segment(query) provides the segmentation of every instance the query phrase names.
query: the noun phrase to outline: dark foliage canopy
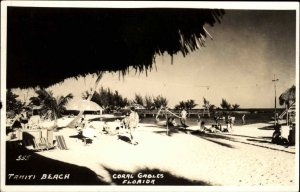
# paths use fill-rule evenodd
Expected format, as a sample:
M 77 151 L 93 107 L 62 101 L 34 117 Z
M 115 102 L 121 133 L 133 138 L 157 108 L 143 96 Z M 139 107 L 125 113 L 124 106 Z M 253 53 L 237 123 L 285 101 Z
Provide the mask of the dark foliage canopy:
M 8 7 L 7 34 L 7 88 L 20 87 L 24 88 L 37 86 L 46 87 L 70 77 L 103 71 L 120 71 L 124 76 L 131 65 L 137 72 L 150 71 L 155 60 L 155 55 L 167 53 L 172 56 L 180 51 L 184 56 L 204 45 L 203 41 L 207 34 L 202 26 L 206 24 L 213 26 L 224 15 L 224 10 L 214 9 L 145 8 L 141 9 L 107 8 L 56 8 L 26 7 Z
M 292 87 L 288 89 L 283 93 L 279 96 L 279 101 L 280 105 L 286 104 L 288 105 L 296 101 L 296 87 L 294 84 Z

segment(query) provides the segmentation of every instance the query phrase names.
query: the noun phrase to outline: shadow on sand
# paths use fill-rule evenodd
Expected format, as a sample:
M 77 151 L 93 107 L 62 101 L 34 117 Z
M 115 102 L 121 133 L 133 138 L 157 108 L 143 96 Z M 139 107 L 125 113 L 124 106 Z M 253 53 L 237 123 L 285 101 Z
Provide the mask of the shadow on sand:
M 181 132 L 193 135 L 214 143 L 222 146 L 230 148 L 234 148 L 234 146 L 224 142 L 222 142 L 222 139 L 225 140 L 235 141 L 235 139 L 231 137 L 225 135 L 217 134 L 208 133 L 204 133 L 197 131 L 191 131 L 180 129 L 179 132 Z
M 118 140 L 124 141 L 125 142 L 131 144 L 131 141 L 129 137 L 127 136 L 122 135 L 118 135 Z
M 27 149 L 17 141 L 9 142 L 8 140 L 6 143 L 6 184 L 9 185 L 105 185 L 109 184 L 100 179 L 93 171 L 87 168 L 59 161 L 53 159 L 47 158 L 32 151 Z M 59 174 L 61 178 L 66 178 L 64 179 L 55 179 L 55 174 Z M 36 177 L 33 179 L 29 179 L 28 175 L 33 175 Z M 43 174 L 47 174 L 48 179 L 43 179 Z M 9 174 L 13 174 L 14 175 L 9 177 Z M 23 175 L 23 178 L 19 177 Z
M 113 178 L 113 174 L 133 174 L 138 180 L 138 174 L 140 173 L 154 175 L 163 175 L 163 178 L 155 179 L 155 185 L 195 185 L 206 186 L 211 185 L 207 182 L 196 180 L 190 180 L 183 177 L 173 175 L 172 173 L 166 171 L 162 171 L 158 169 L 141 169 L 132 173 L 120 170 L 116 170 L 104 167 L 104 169 L 108 172 L 112 182 L 107 182 L 103 180 L 103 176 L 97 174 L 93 171 L 87 168 L 68 163 L 63 162 L 48 158 L 29 150 L 24 147 L 17 141 L 7 141 L 6 144 L 7 151 L 6 156 L 6 185 L 116 185 L 128 185 L 128 183 L 123 183 L 123 179 L 117 179 Z M 27 159 L 20 160 L 20 155 L 27 158 Z M 47 179 L 42 179 L 45 175 L 47 173 Z M 56 179 L 54 175 L 60 175 L 56 177 Z M 31 178 L 28 177 L 32 174 Z M 141 185 L 147 185 L 145 183 Z
M 269 125 L 271 126 L 267 126 L 259 128 L 257 129 L 264 130 L 274 130 L 274 125 Z
M 226 140 L 228 141 L 240 143 L 254 146 L 263 148 L 267 148 L 272 150 L 281 151 L 293 154 L 296 152 L 292 152 L 276 148 L 277 144 L 271 143 L 272 137 L 255 137 L 242 135 L 230 134 L 214 133 L 202 133 L 195 131 L 179 130 L 181 132 L 193 135 L 212 142 L 225 147 L 232 148 L 236 148 L 232 145 L 227 143 L 222 142 L 222 140 Z M 247 138 L 245 139 L 238 139 L 238 137 Z M 268 146 L 262 145 L 263 144 L 268 144 Z

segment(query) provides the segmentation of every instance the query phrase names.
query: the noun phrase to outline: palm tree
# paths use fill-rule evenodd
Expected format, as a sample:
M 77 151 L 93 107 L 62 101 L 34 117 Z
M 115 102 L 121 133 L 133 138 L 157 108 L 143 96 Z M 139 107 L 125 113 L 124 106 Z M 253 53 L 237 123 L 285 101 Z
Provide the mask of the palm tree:
M 156 109 L 159 109 L 161 106 L 166 107 L 168 104 L 168 100 L 164 97 L 162 95 L 158 95 L 158 96 L 153 98 L 153 103 Z
M 142 106 L 144 106 L 144 101 L 143 97 L 139 94 L 135 94 L 135 97 L 133 102 Z
M 145 108 L 149 110 L 151 110 L 154 106 L 153 102 L 153 98 L 150 96 L 146 95 L 144 99 L 145 103 Z
M 180 101 L 179 104 L 175 105 L 175 107 L 173 107 L 177 110 L 180 110 L 186 108 L 186 102 L 182 101 Z
M 12 89 L 8 89 L 6 92 L 6 111 L 13 111 L 14 113 L 18 113 L 22 110 L 21 109 L 24 105 L 21 101 L 17 99 L 20 96 L 15 94 L 10 90 Z
M 222 98 L 222 101 L 220 105 L 222 108 L 223 109 L 227 109 L 227 110 L 231 109 L 231 105 L 226 99 Z
M 198 104 L 195 103 L 195 100 L 189 99 L 191 100 L 187 100 L 186 102 L 186 106 L 188 110 L 190 110 L 197 106 Z
M 53 129 L 57 128 L 57 119 L 62 116 L 62 114 L 66 109 L 65 107 L 68 102 L 73 98 L 73 95 L 70 93 L 65 96 L 61 96 L 56 98 L 54 97 L 52 91 L 48 91 L 43 88 L 41 89 L 34 90 L 37 95 L 36 97 L 30 97 L 31 103 L 39 104 L 41 107 L 41 113 L 44 115 L 49 114 L 51 120 L 54 120 L 54 124 Z
M 241 105 L 235 104 L 232 105 L 233 110 L 237 110 L 240 106 Z

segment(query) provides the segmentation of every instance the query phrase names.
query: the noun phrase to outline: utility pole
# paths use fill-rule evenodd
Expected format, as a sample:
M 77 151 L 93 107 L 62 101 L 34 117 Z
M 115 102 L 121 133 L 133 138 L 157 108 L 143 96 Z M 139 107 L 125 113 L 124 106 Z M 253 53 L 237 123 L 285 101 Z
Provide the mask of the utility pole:
M 277 80 L 274 73 L 274 79 L 272 81 L 274 84 L 275 95 L 275 99 L 274 104 L 275 102 L 274 109 L 274 123 L 276 126 L 277 118 L 277 111 L 276 102 L 277 104 L 276 96 L 277 98 L 276 93 L 276 84 L 279 80 L 277 77 Z

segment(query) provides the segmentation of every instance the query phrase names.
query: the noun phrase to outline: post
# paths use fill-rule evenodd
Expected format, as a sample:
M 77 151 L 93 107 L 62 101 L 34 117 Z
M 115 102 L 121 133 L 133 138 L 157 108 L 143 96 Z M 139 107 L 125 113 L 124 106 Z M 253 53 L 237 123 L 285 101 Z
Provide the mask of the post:
M 276 103 L 277 105 L 276 96 L 277 98 L 276 93 L 276 83 L 280 80 L 275 78 L 275 73 L 274 75 L 274 79 L 271 81 L 274 82 L 275 97 L 275 99 L 274 104 L 275 102 L 274 107 L 274 123 L 276 126 L 277 118 L 277 108 Z
M 169 136 L 169 132 L 168 121 L 168 117 L 166 109 L 165 109 L 164 113 L 166 118 L 166 125 L 167 129 L 166 130 L 166 135 Z

